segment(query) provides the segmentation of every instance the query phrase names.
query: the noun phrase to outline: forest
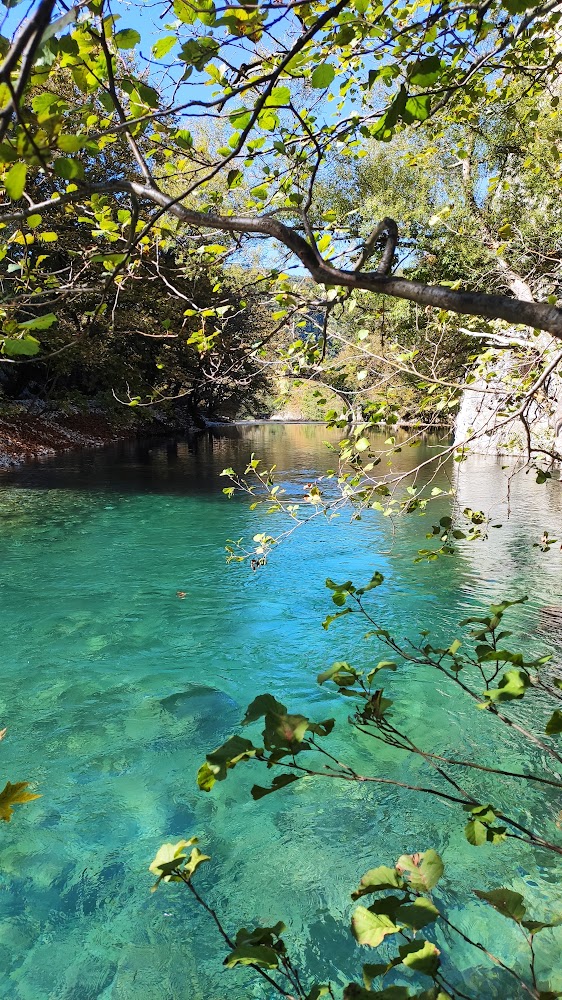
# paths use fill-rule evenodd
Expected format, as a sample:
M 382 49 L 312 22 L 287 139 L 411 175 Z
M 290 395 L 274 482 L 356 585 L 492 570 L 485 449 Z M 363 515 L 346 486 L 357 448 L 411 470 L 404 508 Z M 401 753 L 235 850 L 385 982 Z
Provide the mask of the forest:
M 560 0 L 338 0 L 130 0 L 2 0 L 0 36 L 0 597 L 5 614 L 0 718 L 0 997 L 31 1000 L 216 1000 L 220 997 L 301 1000 L 488 1000 L 562 997 L 560 857 L 562 853 L 562 497 L 562 29 Z

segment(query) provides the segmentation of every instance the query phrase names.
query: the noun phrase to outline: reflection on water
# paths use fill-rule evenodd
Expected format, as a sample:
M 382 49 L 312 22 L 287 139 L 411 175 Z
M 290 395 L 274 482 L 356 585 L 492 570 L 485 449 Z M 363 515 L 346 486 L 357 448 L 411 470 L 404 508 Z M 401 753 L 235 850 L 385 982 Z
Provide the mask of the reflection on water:
M 379 650 L 348 617 L 325 632 L 320 623 L 332 606 L 323 581 L 328 576 L 364 581 L 377 569 L 387 578 L 373 597 L 378 615 L 401 637 L 429 628 L 450 641 L 458 634 L 457 621 L 489 600 L 529 593 L 531 600 L 512 615 L 513 640 L 538 651 L 547 639 L 559 644 L 552 608 L 562 607 L 561 553 L 557 546 L 543 555 L 533 545 L 545 529 L 560 537 L 560 486 L 554 481 L 537 488 L 528 476 L 511 483 L 511 516 L 506 519 L 504 469 L 492 460 L 473 460 L 460 468 L 460 503 L 493 511 L 505 527 L 492 532 L 489 543 L 463 544 L 456 558 L 414 565 L 434 514 L 399 521 L 393 541 L 389 521 L 374 514 L 357 523 L 318 521 L 294 535 L 255 575 L 244 565 L 224 566 L 224 541 L 263 530 L 263 518 L 242 499 L 225 500 L 219 473 L 225 466 L 244 467 L 251 453 L 278 467 L 282 480 L 294 493 L 333 462 L 323 442 L 339 437 L 319 426 L 249 426 L 187 440 L 120 445 L 101 451 L 76 453 L 4 474 L 0 482 L 0 538 L 3 663 L 0 687 L 0 723 L 10 728 L 1 750 L 2 776 L 36 782 L 42 795 L 0 829 L 0 996 L 16 1000 L 206 1000 L 270 998 L 250 973 L 223 971 L 221 944 L 208 920 L 194 909 L 179 885 L 151 894 L 148 865 L 161 841 L 198 835 L 214 862 L 201 871 L 200 883 L 230 928 L 283 918 L 294 953 L 313 974 L 342 983 L 375 955 L 357 948 L 347 933 L 351 891 L 364 869 L 432 845 L 443 853 L 448 870 L 442 897 L 459 923 L 505 958 L 524 960 L 516 930 L 472 900 L 472 890 L 505 884 L 532 897 L 539 917 L 560 883 L 552 855 L 529 852 L 523 844 L 473 849 L 462 836 L 462 819 L 444 803 L 428 805 L 413 793 L 305 781 L 254 804 L 248 790 L 257 777 L 250 764 L 239 768 L 208 796 L 195 790 L 195 772 L 205 753 L 232 732 L 254 694 L 269 690 L 295 710 L 337 719 L 333 749 L 352 764 L 405 781 L 431 780 L 426 768 L 346 733 L 347 706 L 313 681 L 318 671 L 340 657 L 366 667 Z M 541 768 L 541 754 L 522 746 L 431 674 L 407 670 L 386 680 L 397 718 L 423 746 L 461 749 L 484 763 L 503 759 L 519 768 Z M 455 951 L 466 994 L 519 999 L 511 981 L 469 948 Z M 505 809 L 529 825 L 538 817 L 552 840 L 559 803 L 547 792 L 522 794 L 513 780 L 500 792 Z M 559 962 L 560 933 L 545 931 L 540 961 L 542 977 Z M 432 454 L 437 441 L 399 455 L 403 468 Z M 492 799 L 498 786 L 466 779 Z M 455 465 L 441 473 L 442 486 L 459 471 Z

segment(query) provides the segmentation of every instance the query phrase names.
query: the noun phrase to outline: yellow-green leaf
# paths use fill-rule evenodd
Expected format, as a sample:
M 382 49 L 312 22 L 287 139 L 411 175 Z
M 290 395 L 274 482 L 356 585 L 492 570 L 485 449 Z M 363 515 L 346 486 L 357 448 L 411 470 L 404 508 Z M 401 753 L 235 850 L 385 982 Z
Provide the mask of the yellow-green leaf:
M 6 176 L 4 182 L 6 190 L 11 200 L 17 200 L 21 197 L 25 186 L 27 174 L 27 165 L 21 162 L 17 162 L 11 167 Z

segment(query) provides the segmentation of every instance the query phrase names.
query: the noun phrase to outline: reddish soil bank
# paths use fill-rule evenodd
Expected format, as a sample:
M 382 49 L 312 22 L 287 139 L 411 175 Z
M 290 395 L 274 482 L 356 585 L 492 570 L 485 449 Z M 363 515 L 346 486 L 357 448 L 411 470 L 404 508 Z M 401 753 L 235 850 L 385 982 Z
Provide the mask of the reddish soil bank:
M 111 417 L 99 412 L 65 412 L 53 410 L 37 413 L 24 406 L 10 406 L 3 413 L 0 409 L 0 469 L 74 448 L 85 446 L 89 447 L 104 445 L 136 435 L 138 431 L 132 420 L 128 421 Z

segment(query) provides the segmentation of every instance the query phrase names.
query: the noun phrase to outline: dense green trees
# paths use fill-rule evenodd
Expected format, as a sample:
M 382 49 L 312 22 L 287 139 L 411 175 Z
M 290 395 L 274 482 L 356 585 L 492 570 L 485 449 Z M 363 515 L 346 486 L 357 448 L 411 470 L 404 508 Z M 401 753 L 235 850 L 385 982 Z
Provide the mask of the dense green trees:
M 559 153 L 557 60 L 559 11 L 556 4 L 495 3 L 479 8 L 445 3 L 429 13 L 415 4 L 385 8 L 369 3 L 219 6 L 177 1 L 169 27 L 142 44 L 133 6 L 130 24 L 100 0 L 65 12 L 57 22 L 54 4 L 40 3 L 7 56 L 3 72 L 6 100 L 1 147 L 7 196 L 19 206 L 5 212 L 4 355 L 22 359 L 38 349 L 36 323 L 62 323 L 56 310 L 38 317 L 46 291 L 56 289 L 60 307 L 80 289 L 94 295 L 88 311 L 109 309 L 115 284 L 122 289 L 174 244 L 195 271 L 217 259 L 221 266 L 259 264 L 263 271 L 259 284 L 278 324 L 345 305 L 351 311 L 361 288 L 415 303 L 418 311 L 398 310 L 396 325 L 415 329 L 406 349 L 422 350 L 418 329 L 439 325 L 439 314 L 426 307 L 530 325 L 558 337 L 562 327 L 557 308 L 559 216 L 553 196 Z M 464 334 L 448 319 L 446 329 L 428 329 L 427 355 L 464 363 L 468 353 Z M 82 268 L 58 268 L 55 245 L 70 229 L 80 243 Z M 304 296 L 279 269 L 296 264 L 328 291 Z M 404 371 L 396 386 L 419 408 L 422 367 Z M 297 374 L 317 379 L 327 351 L 310 352 Z M 455 406 L 455 392 L 426 403 L 430 416 Z M 449 383 L 455 373 L 448 363 L 433 375 Z M 541 247 L 546 218 L 552 247 Z M 221 230 L 220 244 L 209 232 Z

